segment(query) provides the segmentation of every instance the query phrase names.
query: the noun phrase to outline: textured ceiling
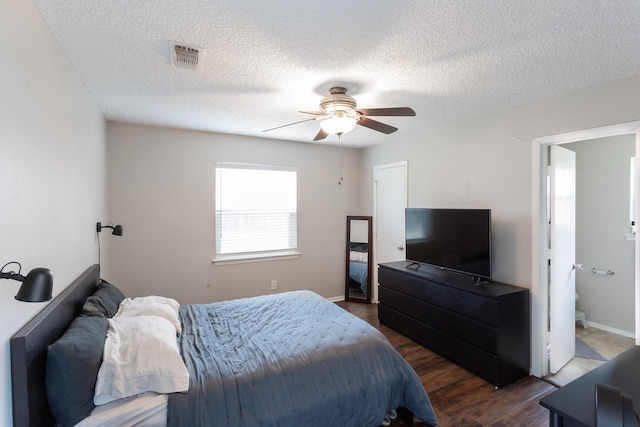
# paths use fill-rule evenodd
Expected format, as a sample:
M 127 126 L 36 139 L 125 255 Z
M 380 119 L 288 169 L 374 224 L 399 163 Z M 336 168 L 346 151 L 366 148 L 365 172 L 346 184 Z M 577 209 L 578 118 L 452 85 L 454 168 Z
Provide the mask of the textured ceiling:
M 417 117 L 380 117 L 375 119 L 400 128 L 388 136 L 360 126 L 341 138 L 346 146 L 360 147 L 395 140 L 455 121 L 476 117 L 568 91 L 640 73 L 640 3 L 636 0 L 520 0 L 460 1 L 450 0 L 410 1 L 333 0 L 329 1 L 237 0 L 33 0 L 51 30 L 108 120 L 139 123 L 306 142 L 311 142 L 319 127 L 315 120 L 263 133 L 265 129 L 309 118 L 298 110 L 317 110 L 319 101 L 333 85 L 344 85 L 362 108 L 408 106 L 416 110 Z M 169 40 L 202 47 L 205 55 L 197 72 L 174 67 L 170 60 Z M 336 144 L 338 138 L 332 135 L 321 144 Z

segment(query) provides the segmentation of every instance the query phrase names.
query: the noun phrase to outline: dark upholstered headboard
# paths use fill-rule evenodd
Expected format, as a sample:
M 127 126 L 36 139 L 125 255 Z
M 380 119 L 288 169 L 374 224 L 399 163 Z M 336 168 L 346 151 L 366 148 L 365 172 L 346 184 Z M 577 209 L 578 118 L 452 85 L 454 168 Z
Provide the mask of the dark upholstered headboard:
M 95 291 L 100 280 L 100 265 L 94 265 L 90 267 L 10 339 L 13 416 L 14 427 L 31 427 L 54 426 L 55 422 L 48 406 L 45 383 L 45 373 L 47 346 L 57 340 L 67 328 L 71 322 L 80 312 L 86 298 Z
M 366 252 L 370 249 L 368 249 L 369 244 L 366 242 L 349 242 L 350 244 L 350 250 L 360 252 Z

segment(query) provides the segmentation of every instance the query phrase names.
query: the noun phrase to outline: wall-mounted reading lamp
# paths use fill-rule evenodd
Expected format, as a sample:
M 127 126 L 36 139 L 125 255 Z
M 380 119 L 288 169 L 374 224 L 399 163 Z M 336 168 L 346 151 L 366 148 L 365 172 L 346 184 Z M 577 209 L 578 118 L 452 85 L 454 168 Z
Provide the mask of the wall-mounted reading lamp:
M 21 264 L 14 261 L 5 264 L 0 270 L 0 279 L 11 279 L 23 282 L 14 299 L 27 302 L 43 302 L 52 299 L 53 277 L 51 271 L 46 268 L 35 268 L 30 271 L 26 277 L 20 274 L 21 270 Z M 20 267 L 17 273 L 13 271 L 4 272 L 5 267 L 11 264 L 16 264 Z
M 102 225 L 101 221 L 96 223 L 96 230 L 99 234 L 105 227 L 113 230 L 112 234 L 116 236 L 123 236 L 123 225 L 115 225 L 111 222 L 107 223 L 107 225 Z M 101 251 L 99 235 L 97 233 L 98 238 L 98 264 L 101 265 Z
M 115 226 L 110 222 L 106 225 L 102 225 L 102 223 L 98 222 L 96 226 L 96 230 L 99 234 L 101 232 L 103 228 L 109 228 L 113 230 L 112 234 L 118 236 L 122 236 L 123 234 L 123 226 L 121 225 L 115 225 Z

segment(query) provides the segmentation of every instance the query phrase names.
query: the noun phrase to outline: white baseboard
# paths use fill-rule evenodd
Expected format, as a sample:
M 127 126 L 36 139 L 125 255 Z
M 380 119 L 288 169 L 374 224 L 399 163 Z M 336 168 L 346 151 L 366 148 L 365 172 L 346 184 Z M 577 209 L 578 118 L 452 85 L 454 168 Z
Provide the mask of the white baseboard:
M 635 339 L 635 333 L 618 329 L 603 325 L 594 322 L 588 321 L 587 322 L 587 326 L 613 333 L 619 335 L 634 339 Z

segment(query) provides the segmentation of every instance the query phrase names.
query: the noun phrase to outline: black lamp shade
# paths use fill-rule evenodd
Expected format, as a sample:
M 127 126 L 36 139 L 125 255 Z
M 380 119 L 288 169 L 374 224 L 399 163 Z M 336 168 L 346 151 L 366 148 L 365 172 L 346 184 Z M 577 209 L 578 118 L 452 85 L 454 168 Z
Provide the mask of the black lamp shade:
M 28 302 L 43 302 L 52 299 L 53 277 L 51 271 L 46 268 L 34 268 L 28 273 L 15 297 L 18 300 Z
M 116 225 L 113 230 L 113 233 L 111 234 L 118 236 L 122 236 L 123 234 L 123 226 L 121 225 Z

